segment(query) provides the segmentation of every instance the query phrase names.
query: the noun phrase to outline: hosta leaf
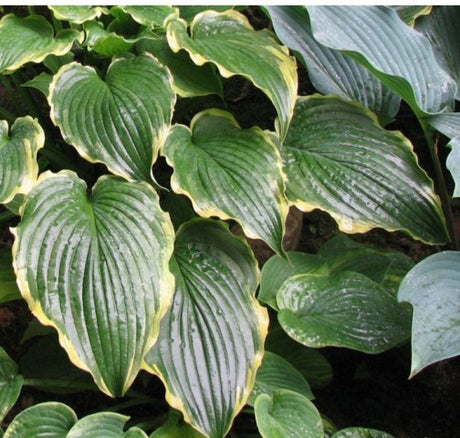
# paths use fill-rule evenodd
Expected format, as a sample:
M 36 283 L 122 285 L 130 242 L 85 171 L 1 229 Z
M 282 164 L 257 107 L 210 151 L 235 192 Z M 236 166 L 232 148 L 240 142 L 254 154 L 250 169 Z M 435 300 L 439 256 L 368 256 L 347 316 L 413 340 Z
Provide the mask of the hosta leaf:
M 59 20 L 63 20 L 68 21 L 75 24 L 81 24 L 86 21 L 95 19 L 100 17 L 103 13 L 107 13 L 106 9 L 102 7 L 84 6 L 83 5 L 77 6 L 63 6 L 54 5 L 47 7 L 52 10 L 55 17 Z
M 170 183 L 175 192 L 187 195 L 191 200 L 197 213 L 204 217 L 217 216 L 223 219 L 233 218 L 239 222 L 248 237 L 262 239 L 277 252 L 283 253 L 282 242 L 284 231 L 284 225 L 288 210 L 288 206 L 284 196 L 284 177 L 281 170 L 281 159 L 277 148 L 268 134 L 256 127 L 245 130 L 241 129 L 229 113 L 218 110 L 209 110 L 198 114 L 192 121 L 190 129 L 182 125 L 175 125 L 168 136 L 163 150 L 168 162 L 175 169 Z
M 387 433 L 378 430 L 358 427 L 352 427 L 350 428 L 342 429 L 334 434 L 331 438 L 394 438 L 393 436 Z
M 51 116 L 55 124 L 60 127 L 64 139 L 75 147 L 82 156 L 91 161 L 104 163 L 114 173 L 131 180 L 151 180 L 150 173 L 151 167 L 170 125 L 175 98 L 172 88 L 172 79 L 168 70 L 150 55 L 145 54 L 136 57 L 128 58 L 119 58 L 112 62 L 104 79 L 99 76 L 93 68 L 75 63 L 68 64 L 59 70 L 50 87 L 49 101 L 51 108 Z
M 316 89 L 323 94 L 335 94 L 347 100 L 356 100 L 366 107 L 379 114 L 384 115 L 388 118 L 394 117 L 399 108 L 400 98 L 395 94 L 370 72 L 356 61 L 347 56 L 340 51 L 331 49 L 317 42 L 312 34 L 307 10 L 302 6 L 267 6 L 275 31 L 282 42 L 295 52 L 307 69 L 311 80 Z
M 127 39 L 113 32 L 109 32 L 103 28 L 103 24 L 97 21 L 88 21 L 83 24 L 86 35 L 85 45 L 87 46 L 89 51 L 94 51 L 104 56 L 110 57 L 122 54 L 129 51 L 138 39 Z
M 450 172 L 454 180 L 455 186 L 453 194 L 454 197 L 460 197 L 460 136 L 457 136 L 450 141 L 448 145 L 452 150 L 449 154 L 446 161 L 446 166 Z
M 331 214 L 338 223 L 341 230 L 348 233 L 364 232 L 374 227 L 381 227 L 390 231 L 403 230 L 420 240 L 433 243 L 447 241 L 444 219 L 439 200 L 433 189 L 433 183 L 418 165 L 411 143 L 401 133 L 382 129 L 377 122 L 374 115 L 357 104 L 345 102 L 335 97 L 313 96 L 299 99 L 283 152 L 283 159 L 288 177 L 287 196 L 297 207 L 305 211 L 321 208 Z
M 204 438 L 204 435 L 203 435 L 188 424 L 181 421 L 182 415 L 178 412 L 174 410 L 171 410 L 168 420 L 165 424 L 156 430 L 151 434 L 149 438 Z
M 440 360 L 449 358 L 460 354 L 459 340 L 460 334 L 460 252 L 447 251 L 432 255 L 420 262 L 407 274 L 400 286 L 397 298 L 401 301 L 407 301 L 414 307 L 412 331 L 412 353 L 411 376 L 413 376 L 425 367 Z
M 315 39 L 320 43 L 334 49 L 344 51 L 373 72 L 384 83 L 409 103 L 414 111 L 419 114 L 439 112 L 447 107 L 452 108 L 456 89 L 455 83 L 438 63 L 432 46 L 427 38 L 404 23 L 393 9 L 383 6 L 307 6 Z
M 72 172 L 64 171 L 57 174 L 47 173 L 41 175 L 37 185 L 29 194 L 21 222 L 14 231 L 16 237 L 13 249 L 14 266 L 20 289 L 31 310 L 42 323 L 56 328 L 62 345 L 75 365 L 91 372 L 101 390 L 112 395 L 123 395 L 137 374 L 145 354 L 157 338 L 160 318 L 165 312 L 170 302 L 173 285 L 173 280 L 167 266 L 172 252 L 173 230 L 168 216 L 160 210 L 156 193 L 146 183 L 129 183 L 117 177 L 107 176 L 100 178 L 88 196 L 86 184 Z
M 314 398 L 313 394 L 307 382 L 300 372 L 295 369 L 289 362 L 282 357 L 272 352 L 266 351 L 263 359 L 262 364 L 257 373 L 255 384 L 251 394 L 248 400 L 248 404 L 253 405 L 258 395 L 263 394 L 273 395 L 276 390 L 284 389 L 296 392 L 311 400 Z
M 82 34 L 75 30 L 66 29 L 61 31 L 54 37 L 53 34 L 53 27 L 48 23 L 44 17 L 35 15 L 24 18 L 19 18 L 12 14 L 8 14 L 1 19 L 0 24 L 0 73 L 10 73 L 16 70 L 28 62 L 40 63 L 48 54 L 62 55 L 70 51 L 74 41 L 81 38 Z
M 131 5 L 127 6 L 119 6 L 123 11 L 128 14 L 137 22 L 142 25 L 152 28 L 158 27 L 162 27 L 165 19 L 170 15 L 173 14 L 177 15 L 177 9 L 173 7 L 165 5 L 149 6 L 138 6 Z
M 127 431 L 123 432 L 125 424 L 129 418 L 127 416 L 112 412 L 99 412 L 85 417 L 76 422 L 70 430 L 66 438 L 79 438 L 83 437 L 100 438 L 147 438 L 147 435 L 140 428 L 131 428 Z
M 14 405 L 18 398 L 23 385 L 24 380 L 22 376 L 18 374 L 18 368 L 15 362 L 7 354 L 1 346 L 0 349 L 0 422 L 2 422 L 5 416 L 13 405 Z
M 201 13 L 196 16 L 190 26 L 190 37 L 187 31 L 187 23 L 181 19 L 170 19 L 167 23 L 167 31 L 168 41 L 173 51 L 177 52 L 181 49 L 187 50 L 195 63 L 201 65 L 207 62 L 211 62 L 217 66 L 222 76 L 229 77 L 236 74 L 244 76 L 265 93 L 275 106 L 279 117 L 279 132 L 284 139 L 295 103 L 297 92 L 297 75 L 295 59 L 289 56 L 285 47 L 279 45 L 274 39 L 274 35 L 266 30 L 254 31 L 245 17 L 232 9 L 224 12 L 206 11 Z
M 21 86 L 34 88 L 36 89 L 43 93 L 44 96 L 47 97 L 49 93 L 49 87 L 52 81 L 53 76 L 48 73 L 44 72 L 42 72 L 29 81 L 26 82 Z
M 222 81 L 214 69 L 209 63 L 202 66 L 197 66 L 191 59 L 186 51 L 180 51 L 176 54 L 171 50 L 165 37 L 158 37 L 156 38 L 144 38 L 139 41 L 137 48 L 139 52 L 147 51 L 153 55 L 171 71 L 173 78 L 175 91 L 182 97 L 202 96 L 215 93 L 221 96 L 223 95 Z
M 432 6 L 421 5 L 419 6 L 415 5 L 405 6 L 400 5 L 398 6 L 391 6 L 397 13 L 400 18 L 407 24 L 413 28 L 416 19 L 424 15 L 430 14 L 432 10 Z
M 378 353 L 389 349 L 407 339 L 410 334 L 410 314 L 406 308 L 397 303 L 396 298 L 376 283 L 361 274 L 346 271 L 335 273 L 322 277 L 303 274 L 292 277 L 284 282 L 277 295 L 278 312 L 278 320 L 287 334 L 297 341 L 311 347 L 337 346 L 349 348 L 368 353 Z
M 323 428 L 321 416 L 312 402 L 305 397 L 295 392 L 284 390 L 278 390 L 271 396 L 262 393 L 255 401 L 255 413 L 257 425 L 260 433 L 263 438 L 323 438 Z
M 233 6 L 229 5 L 193 5 L 189 6 L 181 6 L 179 10 L 180 14 L 180 17 L 190 23 L 196 15 L 207 10 L 211 10 L 221 12 L 234 8 Z
M 14 271 L 12 265 L 11 248 L 0 248 L 0 304 L 13 300 L 20 299 L 21 296 L 16 284 L 16 279 Z
M 77 416 L 73 410 L 65 404 L 57 402 L 47 402 L 38 404 L 26 409 L 18 414 L 10 424 L 5 433 L 4 438 L 68 438 L 68 432 L 77 420 Z
M 418 21 L 416 29 L 427 37 L 433 45 L 438 61 L 456 82 L 457 88 L 456 99 L 460 101 L 460 43 L 458 37 L 458 26 L 460 22 L 460 8 L 453 6 L 442 6 L 434 8 L 432 12 L 427 16 Z
M 262 269 L 262 274 L 258 297 L 259 301 L 270 305 L 272 308 L 277 309 L 276 302 L 276 293 L 285 280 L 294 275 L 304 273 L 323 275 L 328 274 L 328 267 L 326 261 L 316 255 L 293 251 L 287 253 L 288 259 L 284 258 L 279 255 L 272 256 L 264 265 Z
M 426 118 L 429 124 L 443 134 L 450 138 L 460 136 L 460 112 L 451 112 L 449 113 L 443 113 L 430 116 Z
M 26 117 L 17 118 L 9 131 L 7 121 L 0 120 L 0 203 L 7 203 L 12 200 L 18 194 L 27 194 L 35 183 L 38 173 L 38 165 L 36 160 L 38 150 L 43 147 L 45 139 L 43 130 L 36 120 L 27 115 Z
M 176 277 L 176 289 L 171 308 L 161 322 L 160 339 L 146 357 L 146 363 L 163 381 L 166 387 L 166 397 L 170 405 L 184 414 L 185 421 L 210 438 L 219 438 L 225 436 L 235 416 L 246 402 L 255 381 L 255 375 L 263 357 L 263 344 L 267 330 L 268 318 L 266 310 L 260 306 L 254 296 L 258 281 L 258 272 L 255 258 L 246 243 L 234 236 L 220 223 L 204 219 L 196 219 L 183 225 L 177 234 L 173 270 Z

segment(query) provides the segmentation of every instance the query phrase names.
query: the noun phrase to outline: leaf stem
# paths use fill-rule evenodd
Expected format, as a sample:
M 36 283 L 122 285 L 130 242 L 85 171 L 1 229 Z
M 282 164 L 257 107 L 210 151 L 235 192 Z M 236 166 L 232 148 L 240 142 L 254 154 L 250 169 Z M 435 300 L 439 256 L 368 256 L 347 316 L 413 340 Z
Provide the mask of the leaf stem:
M 27 5 L 29 15 L 34 15 L 36 14 L 35 7 L 33 5 L 29 5 L 28 7 Z

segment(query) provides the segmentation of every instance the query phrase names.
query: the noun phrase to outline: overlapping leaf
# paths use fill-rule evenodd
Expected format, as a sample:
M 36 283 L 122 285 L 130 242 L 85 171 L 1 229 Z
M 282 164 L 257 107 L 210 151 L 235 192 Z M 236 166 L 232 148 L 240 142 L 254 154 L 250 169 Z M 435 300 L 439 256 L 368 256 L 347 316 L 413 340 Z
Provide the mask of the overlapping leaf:
M 419 17 L 430 14 L 432 10 L 432 6 L 422 5 L 400 5 L 391 7 L 397 12 L 399 17 L 407 24 L 412 27 L 414 27 L 415 21 Z
M 101 177 L 88 196 L 85 183 L 71 172 L 64 171 L 57 174 L 45 173 L 39 179 L 39 184 L 30 192 L 21 222 L 14 231 L 16 237 L 13 249 L 14 266 L 20 289 L 31 310 L 43 324 L 55 326 L 59 334 L 60 342 L 76 365 L 91 372 L 101 390 L 112 395 L 123 394 L 137 375 L 144 356 L 157 338 L 160 318 L 165 312 L 170 302 L 173 285 L 173 280 L 167 266 L 172 251 L 173 231 L 169 218 L 160 210 L 156 193 L 146 183 L 130 183 L 115 177 Z
M 23 376 L 18 373 L 18 366 L 7 354 L 1 346 L 0 349 L 0 422 L 2 422 L 5 416 L 18 399 L 24 381 Z
M 254 31 L 245 17 L 232 9 L 224 12 L 206 11 L 197 15 L 190 25 L 190 37 L 187 31 L 187 23 L 181 19 L 173 18 L 167 21 L 167 30 L 168 42 L 174 52 L 184 49 L 188 51 L 193 61 L 199 65 L 209 62 L 215 63 L 223 77 L 229 77 L 236 74 L 244 76 L 264 92 L 273 103 L 279 116 L 279 131 L 282 138 L 285 136 L 295 103 L 297 92 L 297 75 L 295 59 L 289 56 L 286 48 L 278 44 L 271 33 L 266 30 L 260 31 Z
M 178 412 L 172 409 L 169 415 L 168 420 L 164 425 L 154 431 L 150 436 L 150 438 L 193 438 L 204 438 L 204 435 L 194 429 L 188 424 L 182 421 L 181 420 L 182 415 Z
M 311 80 L 316 89 L 324 94 L 335 94 L 345 99 L 358 101 L 364 106 L 379 114 L 391 119 L 397 113 L 401 99 L 364 67 L 354 60 L 338 50 L 331 49 L 321 44 L 313 37 L 307 11 L 304 6 L 267 6 L 273 23 L 275 32 L 283 43 L 296 52 L 307 69 Z
M 415 238 L 431 243 L 447 241 L 444 219 L 439 200 L 433 189 L 433 183 L 418 165 L 411 143 L 400 133 L 382 129 L 376 121 L 375 115 L 356 104 L 346 102 L 334 97 L 311 96 L 299 99 L 282 154 L 288 179 L 287 186 L 287 195 L 291 202 L 304 211 L 320 208 L 331 214 L 338 223 L 341 230 L 347 232 L 364 232 L 374 227 L 381 227 L 390 230 L 404 230 Z
M 0 304 L 9 301 L 22 298 L 16 284 L 16 280 L 14 271 L 12 267 L 11 248 L 0 248 Z
M 38 175 L 37 152 L 43 147 L 45 139 L 44 133 L 37 121 L 29 116 L 17 118 L 9 131 L 7 121 L 0 120 L 0 203 L 7 203 L 12 201 L 15 196 L 19 194 L 27 194 L 35 182 Z
M 53 12 L 56 19 L 68 21 L 75 24 L 81 24 L 87 21 L 100 17 L 102 13 L 108 13 L 104 8 L 97 6 L 98 7 L 81 5 L 65 6 L 54 5 L 52 6 L 48 6 Z
M 103 80 L 93 68 L 75 63 L 68 64 L 59 70 L 50 87 L 49 101 L 51 108 L 51 116 L 55 124 L 60 127 L 65 140 L 74 146 L 81 155 L 91 161 L 103 162 L 114 173 L 131 180 L 151 181 L 150 170 L 170 125 L 175 98 L 175 94 L 172 89 L 172 79 L 168 70 L 150 55 L 145 54 L 131 58 L 119 58 L 112 62 Z
M 269 135 L 258 128 L 240 129 L 236 122 L 230 114 L 219 110 L 208 110 L 197 115 L 192 122 L 190 129 L 182 125 L 174 125 L 165 143 L 164 152 L 169 164 L 175 169 L 170 183 L 175 192 L 187 195 L 192 201 L 196 212 L 204 217 L 217 216 L 223 219 L 237 219 L 248 237 L 262 239 L 278 253 L 283 253 L 282 241 L 288 208 L 284 195 L 284 179 L 281 169 L 281 159 L 277 148 L 271 140 Z
M 110 57 L 122 54 L 129 51 L 138 40 L 137 38 L 129 39 L 117 34 L 114 32 L 110 32 L 103 28 L 103 24 L 97 21 L 88 21 L 83 24 L 86 35 L 85 45 L 86 45 L 89 51 L 94 51 L 104 56 Z
M 53 28 L 44 17 L 35 15 L 24 18 L 20 18 L 12 14 L 8 14 L 1 19 L 0 24 L 0 73 L 10 73 L 16 70 L 28 62 L 41 62 L 47 55 L 51 54 L 62 55 L 70 51 L 74 41 L 81 37 L 81 33 L 75 30 L 67 29 L 60 32 L 54 37 L 53 32 Z
M 437 61 L 432 45 L 426 37 L 405 24 L 392 8 L 381 6 L 357 6 L 352 8 L 344 6 L 307 6 L 314 38 L 320 43 L 334 49 L 344 51 L 373 72 L 385 84 L 409 103 L 416 114 L 436 113 L 446 108 L 453 108 L 453 101 L 456 91 L 456 84 Z
M 167 392 L 166 397 L 170 405 L 184 414 L 184 419 L 209 438 L 221 438 L 226 434 L 239 410 L 244 406 L 254 384 L 256 372 L 262 360 L 264 339 L 267 331 L 268 317 L 265 309 L 260 306 L 254 296 L 258 281 L 258 272 L 255 259 L 247 245 L 233 235 L 220 223 L 203 219 L 197 219 L 184 224 L 178 232 L 172 268 L 176 278 L 176 290 L 170 310 L 161 322 L 160 339 L 146 357 L 146 364 L 163 380 Z
M 162 27 L 165 19 L 172 14 L 177 14 L 177 9 L 173 7 L 165 5 L 149 6 L 144 5 L 140 6 L 128 5 L 130 6 L 121 6 L 120 8 L 126 13 L 130 15 L 137 22 L 145 26 L 152 28 L 158 27 Z
M 425 367 L 435 362 L 460 354 L 460 349 L 458 341 L 460 334 L 460 252 L 448 251 L 430 256 L 416 265 L 406 276 L 400 286 L 397 298 L 401 301 L 406 301 L 412 304 L 414 308 L 412 331 L 412 353 L 411 376 L 413 376 Z

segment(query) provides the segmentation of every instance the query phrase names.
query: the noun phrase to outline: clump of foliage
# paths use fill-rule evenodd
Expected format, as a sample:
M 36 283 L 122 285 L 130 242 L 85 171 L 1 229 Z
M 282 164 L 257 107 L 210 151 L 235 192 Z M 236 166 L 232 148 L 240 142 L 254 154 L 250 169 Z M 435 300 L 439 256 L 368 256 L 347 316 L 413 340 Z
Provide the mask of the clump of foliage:
M 0 419 L 5 417 L 26 384 L 52 392 L 99 391 L 117 399 L 111 407 L 79 418 L 71 406 L 57 401 L 39 403 L 17 414 L 0 434 L 6 437 L 123 437 L 201 437 L 248 436 L 231 428 L 241 410 L 253 415 L 262 437 L 391 437 L 385 432 L 357 427 L 339 430 L 315 408 L 312 390 L 330 382 L 332 369 L 318 348 L 336 346 L 375 354 L 412 341 L 412 376 L 431 363 L 459 354 L 460 264 L 451 212 L 451 177 L 454 197 L 460 195 L 459 152 L 460 118 L 454 107 L 459 95 L 460 50 L 457 32 L 460 10 L 454 7 L 262 7 L 256 31 L 245 8 L 214 7 L 124 6 L 116 7 L 56 6 L 48 8 L 4 8 L 0 24 L 0 70 L 4 105 L 0 109 L 0 196 L 2 225 L 12 225 L 13 247 L 0 248 L 0 302 L 24 298 L 35 318 L 30 336 L 48 326 L 51 333 L 36 337 L 17 364 L 0 348 Z M 417 264 L 399 252 L 365 246 L 342 234 L 327 242 L 316 255 L 287 250 L 282 246 L 288 209 L 293 206 L 305 212 L 320 208 L 330 214 L 344 233 L 362 233 L 376 227 L 403 232 L 430 245 L 450 245 L 450 251 L 438 252 Z M 401 100 L 424 132 L 436 186 L 419 163 L 411 141 L 401 132 L 384 128 L 401 115 Z M 263 240 L 275 254 L 260 270 L 246 238 Z M 131 418 L 118 412 L 131 405 L 158 406 L 148 418 Z M 446 164 L 439 157 L 434 137 L 437 131 L 449 139 Z M 240 104 L 246 91 L 261 102 L 262 115 Z M 166 390 L 165 401 L 150 392 L 153 375 L 159 376 Z M 314 94 L 300 94 L 298 73 L 309 78 Z M 236 237 L 228 226 L 239 223 L 246 237 Z M 242 96 L 229 96 L 242 83 Z

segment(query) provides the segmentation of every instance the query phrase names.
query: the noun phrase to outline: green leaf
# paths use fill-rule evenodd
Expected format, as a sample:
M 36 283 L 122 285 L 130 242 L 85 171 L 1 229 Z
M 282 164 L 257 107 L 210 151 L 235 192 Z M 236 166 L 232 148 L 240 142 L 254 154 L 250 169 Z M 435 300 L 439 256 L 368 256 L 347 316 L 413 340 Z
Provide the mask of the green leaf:
M 261 366 L 257 372 L 255 384 L 251 394 L 248 400 L 248 404 L 253 406 L 256 399 L 260 394 L 265 394 L 272 396 L 275 391 L 282 389 L 289 390 L 300 394 L 311 400 L 315 398 L 308 383 L 299 371 L 297 370 L 283 357 L 266 350 Z
M 108 57 L 120 55 L 130 50 L 139 39 L 128 39 L 113 32 L 109 32 L 103 28 L 103 24 L 97 21 L 86 21 L 83 25 L 83 29 L 85 30 L 86 34 L 85 44 L 89 51 L 93 51 L 104 56 Z
M 165 424 L 156 430 L 151 434 L 149 438 L 205 438 L 201 433 L 194 429 L 188 424 L 184 423 L 181 419 L 182 415 L 178 412 L 172 409 L 169 415 L 168 420 Z
M 18 399 L 24 381 L 23 376 L 18 374 L 18 369 L 17 365 L 8 355 L 2 347 L 0 347 L 0 423 L 2 422 L 5 416 Z
M 335 94 L 346 100 L 355 100 L 373 111 L 390 119 L 396 115 L 400 104 L 400 98 L 364 67 L 340 51 L 331 49 L 317 42 L 312 34 L 309 17 L 304 6 L 267 6 L 275 31 L 282 42 L 295 52 L 307 69 L 311 80 L 316 89 L 323 94 Z
M 456 91 L 455 83 L 438 63 L 432 46 L 426 37 L 405 24 L 393 9 L 383 6 L 357 6 L 352 8 L 344 6 L 307 6 L 315 39 L 320 43 L 328 47 L 345 52 L 374 73 L 381 81 L 409 103 L 413 110 L 419 115 L 439 112 L 447 108 L 453 108 L 453 101 Z
M 460 354 L 459 342 L 460 332 L 460 251 L 445 251 L 428 257 L 414 267 L 406 276 L 400 286 L 397 299 L 411 303 L 414 308 L 412 330 L 412 352 L 411 377 L 427 366 L 438 361 L 452 357 Z
M 129 417 L 127 416 L 112 412 L 99 412 L 86 416 L 75 423 L 66 436 L 66 438 L 79 438 L 83 437 L 100 438 L 147 438 L 147 435 L 140 428 L 131 428 L 127 431 L 123 432 L 124 427 Z
M 388 434 L 388 433 L 373 429 L 364 428 L 358 427 L 352 427 L 350 428 L 342 429 L 334 434 L 331 438 L 394 438 L 393 435 Z
M 65 404 L 57 402 L 47 402 L 38 404 L 26 409 L 18 414 L 10 424 L 5 433 L 4 438 L 68 438 L 67 433 L 76 422 L 77 417 L 74 411 Z
M 284 390 L 278 390 L 271 396 L 262 393 L 255 401 L 255 413 L 257 425 L 260 433 L 263 438 L 323 438 L 323 428 L 321 416 L 312 402 L 305 397 L 295 392 Z
M 168 216 L 160 210 L 156 193 L 147 183 L 130 183 L 114 176 L 102 176 L 88 195 L 85 183 L 72 172 L 63 171 L 57 174 L 43 173 L 28 197 L 21 222 L 13 231 L 16 237 L 13 248 L 13 260 L 19 287 L 31 310 L 41 323 L 55 327 L 59 334 L 59 339 L 74 364 L 90 372 L 101 390 L 112 395 L 124 394 L 140 369 L 144 355 L 152 346 L 158 336 L 159 320 L 169 306 L 173 287 L 173 279 L 167 266 L 172 252 L 174 232 Z
M 200 67 L 193 62 L 186 51 L 180 51 L 176 54 L 171 50 L 165 37 L 157 37 L 155 38 L 142 38 L 137 44 L 137 48 L 138 52 L 149 52 L 154 56 L 170 70 L 172 74 L 174 83 L 174 90 L 182 97 L 202 96 L 212 94 L 217 94 L 223 97 L 223 88 L 221 79 L 210 64 L 206 64 Z
M 60 56 L 53 55 L 49 55 L 44 59 L 43 63 L 52 74 L 56 74 L 61 67 L 73 61 L 75 57 L 74 52 L 69 52 L 64 55 Z
M 14 271 L 12 267 L 12 263 L 11 248 L 0 248 L 0 304 L 21 298 L 21 295 L 17 287 L 16 283 L 16 279 Z
M 123 11 L 128 14 L 137 22 L 142 25 L 149 27 L 149 28 L 162 27 L 164 22 L 166 18 L 172 14 L 177 15 L 178 13 L 176 8 L 169 6 L 164 5 L 150 6 L 135 6 L 131 5 L 129 6 L 119 6 Z
M 38 174 L 37 153 L 44 145 L 45 138 L 43 130 L 36 120 L 27 115 L 26 117 L 17 118 L 9 131 L 7 121 L 0 120 L 0 203 L 7 203 L 12 201 L 15 196 L 19 194 L 27 194 L 35 183 Z
M 209 61 L 217 66 L 222 76 L 227 78 L 236 74 L 244 76 L 265 93 L 275 106 L 279 117 L 278 131 L 281 137 L 285 137 L 294 106 L 297 93 L 297 75 L 295 59 L 289 56 L 287 49 L 276 42 L 273 34 L 266 30 L 254 31 L 245 17 L 236 11 L 229 10 L 224 12 L 206 11 L 197 15 L 190 26 L 190 37 L 187 31 L 187 24 L 183 19 L 172 18 L 167 21 L 167 35 L 169 44 L 174 52 L 184 49 L 188 51 L 193 61 L 199 66 Z
M 62 6 L 54 5 L 52 6 L 48 6 L 49 9 L 53 11 L 54 17 L 59 20 L 63 20 L 68 21 L 75 24 L 81 24 L 88 20 L 92 20 L 101 16 L 101 14 L 107 14 L 107 10 L 103 7 L 85 6 L 82 5 L 78 6 Z
M 200 13 L 208 10 L 212 10 L 217 12 L 221 12 L 234 8 L 230 5 L 192 5 L 190 6 L 181 6 L 179 10 L 181 18 L 190 23 L 196 15 Z
M 455 186 L 453 194 L 453 197 L 460 197 L 460 136 L 458 136 L 449 141 L 448 146 L 453 150 L 449 154 L 446 160 L 446 167 L 450 172 L 454 180 Z
M 357 104 L 345 102 L 333 96 L 325 97 L 316 95 L 299 99 L 282 154 L 288 179 L 287 186 L 287 195 L 290 201 L 305 212 L 320 208 L 328 212 L 338 223 L 340 230 L 349 233 L 364 232 L 374 227 L 382 227 L 389 231 L 400 230 L 406 231 L 413 237 L 429 243 L 444 242 L 448 240 L 444 219 L 439 200 L 433 189 L 433 183 L 418 165 L 411 143 L 400 132 L 383 130 L 377 122 L 375 115 Z
M 53 33 L 53 27 L 48 23 L 44 17 L 35 15 L 24 18 L 19 18 L 12 14 L 8 14 L 1 19 L 0 24 L 0 46 L 2 49 L 0 52 L 0 74 L 12 73 L 23 65 L 29 62 L 40 63 L 48 54 L 62 55 L 70 51 L 75 40 L 79 40 L 83 34 L 75 30 L 68 29 L 60 31 L 54 38 Z
M 452 138 L 460 135 L 460 112 L 451 112 L 449 113 L 445 113 L 428 116 L 426 119 L 429 124 L 447 137 Z
M 323 277 L 303 274 L 292 277 L 284 282 L 277 295 L 277 301 L 279 309 L 278 320 L 287 334 L 297 341 L 311 347 L 335 346 L 349 348 L 368 353 L 379 353 L 387 350 L 408 339 L 410 332 L 410 314 L 405 307 L 397 303 L 396 298 L 379 285 L 363 275 L 353 272 L 346 271 L 333 273 Z
M 43 93 L 45 97 L 47 97 L 49 93 L 49 87 L 51 83 L 53 78 L 50 74 L 45 72 L 41 72 L 40 74 L 36 76 L 32 79 L 22 84 L 23 85 L 21 86 L 34 88 Z
M 83 157 L 93 162 L 103 162 L 114 173 L 131 180 L 151 180 L 150 173 L 152 165 L 170 125 L 175 98 L 172 88 L 172 80 L 168 70 L 150 55 L 145 54 L 131 58 L 119 58 L 112 62 L 104 79 L 99 76 L 93 68 L 75 63 L 69 64 L 61 68 L 53 80 L 49 97 L 52 121 L 60 128 L 65 140 L 74 146 Z
M 405 6 L 399 5 L 401 6 L 391 6 L 397 13 L 400 18 L 407 24 L 412 27 L 414 27 L 415 21 L 419 17 L 430 14 L 432 10 L 432 6 L 428 6 L 424 5 L 419 6 L 415 5 Z
M 240 223 L 246 235 L 252 238 L 261 238 L 273 249 L 283 255 L 282 241 L 285 221 L 288 211 L 288 205 L 284 195 L 284 176 L 281 169 L 281 158 L 277 148 L 268 134 L 257 127 L 244 130 L 239 127 L 232 115 L 221 110 L 208 110 L 198 114 L 192 121 L 190 128 L 182 125 L 174 125 L 165 143 L 163 152 L 168 162 L 175 169 L 170 182 L 175 193 L 186 194 L 191 200 L 195 210 L 202 217 L 218 216 L 223 219 L 235 219 Z
M 297 274 L 309 274 L 326 275 L 329 271 L 326 261 L 315 255 L 293 251 L 287 253 L 288 259 L 284 258 L 279 255 L 272 256 L 264 265 L 262 269 L 262 274 L 258 297 L 259 301 L 268 304 L 277 311 L 276 298 L 276 294 L 284 281 L 290 277 Z
M 453 6 L 440 6 L 434 8 L 432 12 L 418 21 L 416 29 L 427 37 L 432 44 L 439 63 L 450 75 L 454 80 L 457 86 L 456 100 L 460 100 L 460 42 L 458 36 L 458 26 L 460 22 L 460 8 Z
M 234 236 L 221 223 L 201 218 L 183 224 L 176 237 L 175 262 L 171 266 L 176 278 L 176 289 L 171 308 L 162 321 L 159 341 L 147 355 L 145 360 L 149 368 L 162 379 L 166 387 L 166 399 L 172 407 L 181 411 L 186 421 L 209 438 L 221 438 L 227 433 L 235 416 L 245 404 L 254 384 L 256 372 L 262 360 L 264 340 L 267 332 L 268 318 L 266 310 L 260 306 L 254 296 L 259 274 L 254 256 L 245 242 Z

